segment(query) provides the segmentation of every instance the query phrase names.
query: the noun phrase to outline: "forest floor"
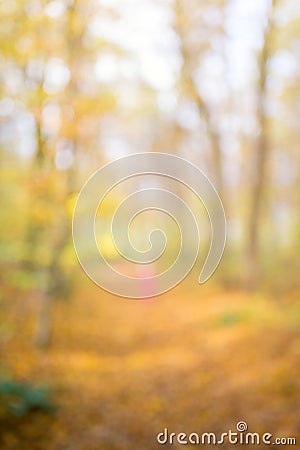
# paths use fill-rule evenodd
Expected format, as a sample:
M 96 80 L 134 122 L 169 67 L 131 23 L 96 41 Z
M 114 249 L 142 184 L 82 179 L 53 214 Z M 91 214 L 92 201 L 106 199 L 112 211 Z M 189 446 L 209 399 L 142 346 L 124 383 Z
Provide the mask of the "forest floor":
M 47 350 L 38 350 L 31 344 L 37 305 L 36 300 L 19 297 L 2 304 L 2 318 L 13 327 L 1 347 L 1 364 L 12 379 L 40 386 L 49 386 L 57 409 L 53 414 L 33 411 L 19 418 L 7 414 L 0 425 L 0 449 L 7 450 L 149 450 L 165 446 L 157 444 L 156 436 L 166 428 L 171 432 L 199 433 L 212 432 L 220 434 L 229 430 L 236 431 L 236 422 L 245 421 L 250 432 L 271 433 L 274 437 L 295 437 L 299 443 L 293 448 L 300 448 L 300 306 L 296 298 L 290 297 L 275 301 L 261 294 L 250 294 L 216 288 L 190 287 L 184 284 L 162 297 L 145 301 L 131 301 L 113 297 L 86 281 L 69 302 L 55 302 L 53 310 L 53 341 Z M 245 448 L 240 444 L 232 446 L 227 443 L 219 446 L 224 449 Z M 177 443 L 167 448 L 183 448 Z

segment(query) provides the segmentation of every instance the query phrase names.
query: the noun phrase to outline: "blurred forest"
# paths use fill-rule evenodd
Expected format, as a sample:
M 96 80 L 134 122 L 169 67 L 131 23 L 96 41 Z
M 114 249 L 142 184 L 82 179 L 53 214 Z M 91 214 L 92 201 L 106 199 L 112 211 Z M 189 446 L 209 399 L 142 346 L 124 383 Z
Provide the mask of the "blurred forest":
M 174 431 L 226 431 L 242 419 L 255 431 L 300 438 L 299 408 L 300 306 L 299 300 L 300 276 L 300 148 L 300 2 L 293 0 L 0 0 L 0 185 L 2 206 L 0 216 L 0 449 L 36 450 L 156 449 L 156 434 L 168 427 Z M 206 286 L 198 286 L 194 271 L 178 288 L 161 298 L 135 302 L 115 298 L 93 285 L 80 268 L 72 244 L 71 222 L 75 201 L 84 182 L 98 167 L 121 156 L 148 151 L 172 153 L 183 157 L 202 169 L 214 183 L 224 204 L 228 226 L 227 246 L 219 269 Z M 114 206 L 107 204 L 108 214 Z

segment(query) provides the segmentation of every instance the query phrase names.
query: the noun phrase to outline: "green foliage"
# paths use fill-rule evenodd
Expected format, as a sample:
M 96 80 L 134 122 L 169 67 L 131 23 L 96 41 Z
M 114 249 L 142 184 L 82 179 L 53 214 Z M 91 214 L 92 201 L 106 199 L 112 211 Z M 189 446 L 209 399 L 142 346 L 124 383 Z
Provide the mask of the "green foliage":
M 28 270 L 21 268 L 14 268 L 16 269 L 7 270 L 6 275 L 6 280 L 7 282 L 11 287 L 25 291 L 35 288 L 37 284 L 33 273 Z
M 229 326 L 234 325 L 241 322 L 245 320 L 245 318 L 243 314 L 242 315 L 240 311 L 234 312 L 236 311 L 229 311 L 224 313 L 219 317 L 218 322 L 218 324 L 224 326 Z
M 36 387 L 20 382 L 8 381 L 3 381 L 0 385 L 0 404 L 4 406 L 4 410 L 9 412 L 16 416 L 21 417 L 33 410 L 40 410 L 49 413 L 53 412 L 56 409 L 50 400 L 48 391 L 46 388 Z

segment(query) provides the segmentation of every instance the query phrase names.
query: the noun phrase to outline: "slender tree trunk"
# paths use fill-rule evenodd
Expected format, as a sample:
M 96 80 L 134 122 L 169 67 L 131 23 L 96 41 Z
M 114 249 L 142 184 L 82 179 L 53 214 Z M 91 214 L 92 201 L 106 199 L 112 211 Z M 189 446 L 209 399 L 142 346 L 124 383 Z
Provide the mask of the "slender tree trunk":
M 35 344 L 41 348 L 45 348 L 51 343 L 52 329 L 52 304 L 54 299 L 58 296 L 66 296 L 68 293 L 68 288 L 66 280 L 60 266 L 60 258 L 63 250 L 69 238 L 69 228 L 68 224 L 60 222 L 59 226 L 58 235 L 53 245 L 50 263 L 47 266 L 43 275 L 43 289 L 40 290 L 39 297 L 40 304 L 36 322 L 35 337 Z
M 34 338 L 35 344 L 39 347 L 45 347 L 50 343 L 51 329 L 51 294 L 48 288 L 48 267 L 41 266 L 36 251 L 43 245 L 45 233 L 45 224 L 40 223 L 33 218 L 28 225 L 28 232 L 29 242 L 27 259 L 29 266 L 33 271 L 38 282 L 38 289 L 39 309 L 36 321 L 36 326 Z M 45 143 L 42 136 L 40 119 L 41 113 L 36 120 L 37 146 L 37 152 L 33 162 L 31 175 L 34 180 L 41 180 L 42 186 L 37 188 L 37 193 L 34 189 L 31 193 L 31 203 L 34 208 L 38 208 L 40 201 L 45 202 L 49 201 L 48 195 L 47 177 L 51 169 L 52 163 L 46 153 Z
M 268 136 L 268 123 L 265 110 L 266 98 L 267 65 L 271 52 L 271 46 L 273 39 L 274 26 L 273 23 L 273 15 L 277 0 L 273 0 L 271 6 L 269 22 L 266 28 L 264 46 L 260 60 L 260 78 L 258 92 L 258 101 L 257 114 L 260 132 L 255 151 L 255 156 L 252 173 L 252 189 L 250 201 L 246 247 L 245 282 L 247 288 L 251 290 L 255 288 L 259 282 L 261 275 L 261 261 L 259 248 L 260 246 L 260 229 L 265 199 L 265 194 L 267 183 L 267 166 L 270 155 L 270 148 Z
M 188 47 L 185 36 L 185 30 L 182 24 L 182 16 L 184 13 L 182 9 L 181 0 L 177 0 L 175 3 L 176 25 L 175 26 L 177 34 L 180 40 L 182 61 L 181 78 L 181 83 L 183 87 L 183 91 L 186 96 L 196 104 L 200 117 L 205 121 L 207 129 L 207 134 L 210 145 L 213 170 L 213 182 L 223 202 L 225 202 L 224 182 L 223 171 L 223 159 L 220 141 L 220 135 L 213 122 L 212 112 L 210 110 L 207 104 L 200 94 L 192 75 L 193 71 L 193 66 L 194 54 Z
M 44 289 L 40 294 L 40 307 L 36 323 L 35 338 L 35 342 L 37 346 L 44 348 L 48 346 L 51 340 L 52 328 L 52 322 L 51 318 L 52 304 L 55 297 L 62 296 L 66 297 L 69 296 L 70 289 L 60 264 L 60 258 L 69 240 L 71 233 L 71 227 L 70 220 L 65 211 L 58 211 L 59 217 L 56 233 L 56 236 L 52 245 L 51 255 L 51 259 L 46 269 L 44 285 Z M 71 71 L 71 80 L 67 89 L 65 101 L 71 104 L 77 92 L 77 77 L 78 56 L 82 35 L 82 31 L 78 34 L 74 33 L 74 22 L 76 19 L 78 1 L 74 0 L 73 4 L 68 9 L 68 17 L 66 33 L 67 53 L 67 62 Z M 70 167 L 65 173 L 65 194 L 64 192 L 65 201 L 74 191 L 75 178 L 74 167 Z M 76 136 L 72 136 L 72 140 L 74 153 L 76 145 Z M 38 142 L 40 135 L 38 132 Z
M 246 254 L 246 287 L 250 289 L 254 289 L 258 282 L 261 274 L 260 254 L 259 250 L 260 238 L 259 231 L 261 223 L 262 213 L 262 209 L 264 202 L 266 182 L 267 163 L 269 155 L 269 149 L 266 134 L 266 125 L 263 124 L 264 120 L 261 121 L 262 128 L 261 134 L 257 148 L 256 161 L 255 163 L 256 171 L 253 175 L 253 185 L 251 202 L 250 204 L 249 219 Z
M 52 296 L 47 292 L 41 289 L 39 297 L 39 308 L 34 336 L 34 341 L 36 346 L 40 348 L 44 348 L 48 347 L 51 339 L 52 329 L 52 320 L 51 316 L 52 306 Z

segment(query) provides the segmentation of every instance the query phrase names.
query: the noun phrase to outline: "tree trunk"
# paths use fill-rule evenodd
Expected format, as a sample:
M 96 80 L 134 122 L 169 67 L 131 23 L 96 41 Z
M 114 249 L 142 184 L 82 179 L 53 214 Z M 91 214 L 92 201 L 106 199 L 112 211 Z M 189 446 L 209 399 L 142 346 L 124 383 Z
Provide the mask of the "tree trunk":
M 249 219 L 246 254 L 246 287 L 251 290 L 255 288 L 259 281 L 261 273 L 261 265 L 259 247 L 260 241 L 259 236 L 262 214 L 262 209 L 264 201 L 266 182 L 267 162 L 269 154 L 269 149 L 266 134 L 266 125 L 262 124 L 261 120 L 262 127 L 261 136 L 257 148 L 256 161 L 255 163 L 256 171 L 253 175 L 253 186 L 251 203 L 250 204 Z
M 246 238 L 245 269 L 245 284 L 248 289 L 252 290 L 258 285 L 261 275 L 261 261 L 259 248 L 260 244 L 260 230 L 267 183 L 267 165 L 270 154 L 270 148 L 268 138 L 268 123 L 265 110 L 266 96 L 267 65 L 271 52 L 271 46 L 273 38 L 274 25 L 273 24 L 273 15 L 276 4 L 276 0 L 272 1 L 269 21 L 265 31 L 265 40 L 260 61 L 260 75 L 259 86 L 257 96 L 258 100 L 257 113 L 258 121 L 260 128 L 260 133 L 255 151 L 255 157 L 253 165 L 252 178 L 253 183 L 250 201 L 250 206 L 248 220 L 248 226 Z
M 194 55 L 186 42 L 185 36 L 186 32 L 182 24 L 182 18 L 183 12 L 181 2 L 178 0 L 175 3 L 175 13 L 176 17 L 175 28 L 180 41 L 182 61 L 181 80 L 183 87 L 183 91 L 186 96 L 196 104 L 200 117 L 205 121 L 207 129 L 207 135 L 210 145 L 212 166 L 213 180 L 214 185 L 224 205 L 225 202 L 224 182 L 223 171 L 223 159 L 220 141 L 220 135 L 213 122 L 212 112 L 210 111 L 209 107 L 200 94 L 192 75 L 194 67 L 193 68 Z
M 35 342 L 37 346 L 44 348 L 48 346 L 51 340 L 52 328 L 51 312 L 53 300 L 57 297 L 68 297 L 70 292 L 70 287 L 61 267 L 60 260 L 63 251 L 69 240 L 71 233 L 71 228 L 70 221 L 65 211 L 61 210 L 57 213 L 59 217 L 57 225 L 56 236 L 51 244 L 51 259 L 45 270 L 45 276 L 42 288 L 40 294 L 40 308 L 36 319 Z M 72 75 L 66 95 L 66 101 L 71 104 L 77 92 L 77 88 L 76 71 L 78 63 L 78 53 L 80 46 L 81 33 L 78 35 L 74 33 L 74 20 L 76 20 L 76 13 L 77 1 L 75 0 L 68 10 L 68 17 L 66 33 L 67 38 L 68 62 Z M 74 168 L 70 167 L 65 174 L 66 179 L 64 196 L 66 202 L 69 195 L 74 192 L 75 176 Z M 37 125 L 37 131 L 38 151 L 36 157 L 37 162 L 41 167 L 41 162 L 43 158 L 41 151 L 43 144 L 40 127 Z M 73 147 L 75 153 L 76 143 L 76 136 L 73 136 Z M 50 199 L 50 201 L 55 201 L 55 199 Z
M 40 348 L 46 348 L 49 344 L 51 339 L 52 327 L 51 313 L 52 307 L 52 297 L 49 292 L 41 291 L 39 298 L 39 309 L 38 316 L 36 322 L 36 327 L 34 337 L 35 345 Z

